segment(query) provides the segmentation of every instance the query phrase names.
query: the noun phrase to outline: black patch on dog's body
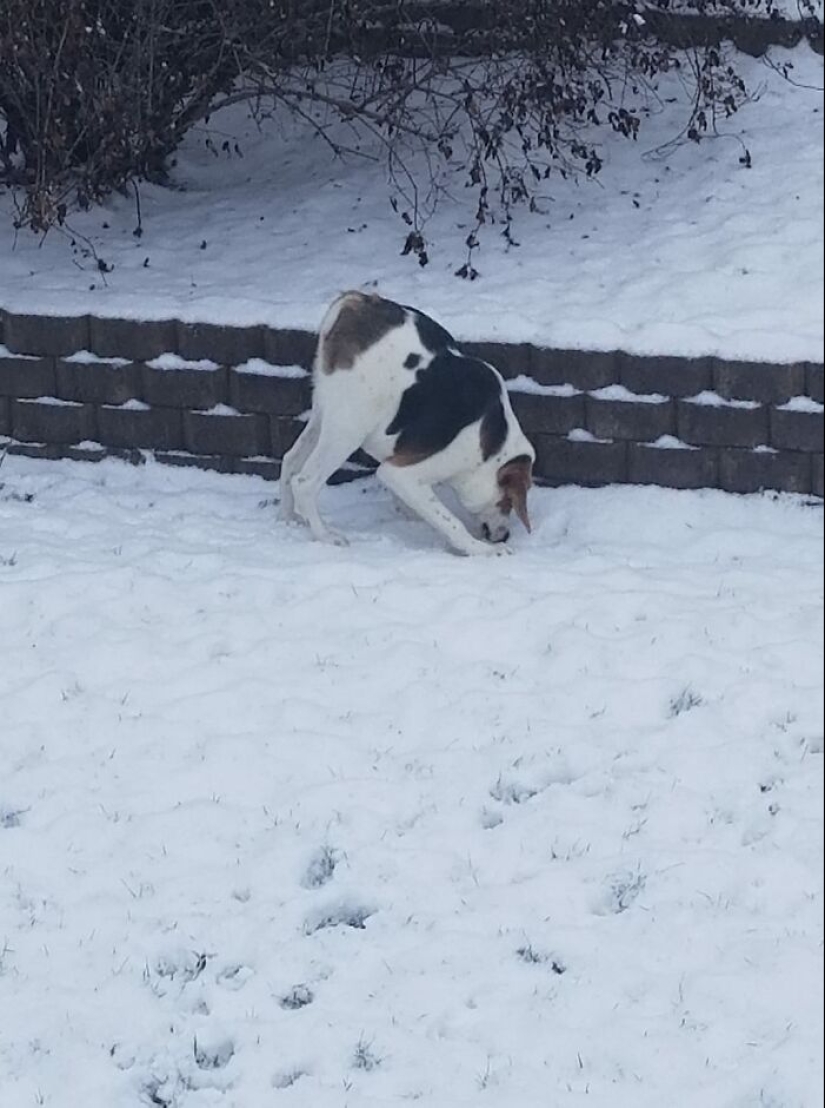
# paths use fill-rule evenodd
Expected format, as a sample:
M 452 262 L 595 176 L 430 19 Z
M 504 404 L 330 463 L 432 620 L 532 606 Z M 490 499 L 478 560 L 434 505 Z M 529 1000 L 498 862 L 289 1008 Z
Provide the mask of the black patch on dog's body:
M 454 339 L 446 329 L 425 314 L 415 309 L 407 308 L 411 315 L 422 344 L 430 353 L 437 354 L 457 345 Z
M 445 348 L 425 367 L 417 371 L 416 380 L 403 394 L 397 411 L 386 433 L 398 435 L 393 460 L 398 465 L 414 464 L 448 447 L 464 428 L 480 420 L 482 453 L 485 460 L 497 452 L 503 444 L 507 433 L 507 425 L 501 397 L 501 385 L 494 371 L 482 361 L 456 354 Z
M 409 369 L 417 369 L 421 362 L 421 355 L 414 353 L 410 353 L 404 361 L 404 368 Z
M 482 456 L 485 461 L 499 452 L 503 446 L 507 436 L 508 427 L 499 389 L 498 399 L 485 413 L 481 425 L 481 438 Z

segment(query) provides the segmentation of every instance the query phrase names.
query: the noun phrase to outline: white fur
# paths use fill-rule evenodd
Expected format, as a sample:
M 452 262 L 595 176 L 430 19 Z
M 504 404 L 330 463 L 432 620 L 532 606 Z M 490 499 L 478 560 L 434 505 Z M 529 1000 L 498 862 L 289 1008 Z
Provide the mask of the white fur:
M 350 293 L 333 302 L 322 323 L 314 367 L 312 412 L 306 428 L 283 460 L 281 475 L 281 518 L 292 521 L 296 514 L 304 519 L 317 539 L 341 544 L 346 541 L 327 527 L 317 510 L 320 490 L 351 454 L 361 447 L 379 463 L 377 476 L 406 507 L 433 526 L 458 553 L 497 555 L 509 550 L 501 542 L 489 543 L 473 536 L 437 496 L 433 488 L 444 483 L 453 488 L 462 504 L 497 538 L 505 532 L 505 522 L 497 505 L 501 495 L 497 477 L 501 465 L 520 455 L 535 459 L 535 452 L 516 420 L 501 376 L 491 367 L 499 381 L 508 430 L 501 451 L 485 461 L 482 456 L 479 421 L 464 428 L 446 448 L 416 464 L 401 466 L 390 463 L 398 436 L 387 434 L 405 390 L 415 381 L 415 371 L 403 366 L 411 351 L 420 354 L 422 368 L 434 357 L 421 343 L 415 324 L 409 318 L 362 353 L 351 368 L 323 372 L 325 339 Z

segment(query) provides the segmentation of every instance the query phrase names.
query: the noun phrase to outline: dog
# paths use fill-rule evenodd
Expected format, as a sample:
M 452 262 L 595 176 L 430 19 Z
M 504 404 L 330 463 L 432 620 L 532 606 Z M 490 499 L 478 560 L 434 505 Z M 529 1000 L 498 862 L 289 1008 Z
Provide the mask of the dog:
M 288 522 L 301 516 L 316 539 L 345 545 L 346 539 L 329 529 L 319 514 L 318 497 L 328 478 L 360 447 L 378 462 L 377 477 L 413 513 L 430 524 L 461 555 L 506 553 L 512 513 L 531 531 L 527 500 L 536 452 L 517 422 L 501 375 L 491 364 L 463 354 L 448 331 L 423 313 L 373 294 L 350 291 L 335 299 L 322 321 L 313 368 L 313 401 L 307 425 L 281 464 L 280 517 Z M 433 491 L 442 484 L 452 488 L 465 509 L 478 522 L 478 536 L 473 535 Z

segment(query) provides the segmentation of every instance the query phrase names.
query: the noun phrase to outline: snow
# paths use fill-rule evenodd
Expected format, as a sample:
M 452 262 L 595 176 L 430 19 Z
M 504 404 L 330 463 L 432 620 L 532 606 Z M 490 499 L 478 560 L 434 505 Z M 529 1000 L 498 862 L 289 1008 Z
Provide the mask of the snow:
M 807 396 L 797 396 L 792 398 L 786 403 L 780 406 L 779 410 L 804 412 L 822 415 L 825 410 L 825 406 L 812 398 Z
M 726 398 L 711 390 L 705 390 L 691 397 L 686 398 L 686 402 L 702 406 L 723 407 L 731 407 L 745 409 L 754 409 L 760 407 L 759 403 L 754 401 Z
M 337 161 L 310 127 L 280 118 L 257 125 L 238 107 L 211 119 L 220 140 L 207 146 L 204 128 L 192 133 L 179 153 L 174 189 L 142 186 L 143 236 L 136 240 L 133 200 L 116 195 L 103 208 L 71 216 L 69 230 L 41 238 L 12 230 L 13 199 L 0 195 L 0 306 L 15 311 L 182 319 L 316 329 L 330 299 L 346 287 L 372 288 L 428 311 L 461 338 L 532 342 L 548 346 L 776 361 L 823 360 L 823 156 L 822 59 L 802 45 L 792 52 L 775 51 L 776 64 L 793 63 L 792 85 L 761 61 L 745 58 L 737 61 L 760 100 L 720 126 L 721 136 L 696 147 L 671 145 L 685 118 L 667 101 L 678 89 L 665 85 L 637 144 L 603 135 L 605 169 L 595 183 L 552 178 L 539 202 L 540 214 L 519 213 L 511 230 L 520 247 L 509 247 L 496 226 L 486 228 L 473 263 L 482 275 L 475 283 L 457 279 L 475 209 L 462 175 L 444 174 L 437 183 L 454 199 L 426 217 L 423 229 L 432 263 L 423 269 L 399 252 L 407 229 L 390 206 L 382 150 L 343 124 L 333 135 L 358 152 Z M 84 241 L 113 269 L 102 276 Z M 244 155 L 214 154 L 225 138 Z M 750 170 L 739 161 L 746 146 L 754 160 Z
M 13 353 L 9 348 L 2 344 L 0 344 L 0 359 L 11 358 L 15 358 L 21 360 L 27 360 L 34 361 L 38 360 L 35 356 Z
M 675 436 L 669 435 L 663 435 L 647 445 L 655 448 L 664 449 L 695 450 L 700 448 L 686 443 Z
M 91 364 L 97 364 L 117 367 L 121 367 L 129 364 L 128 359 L 113 357 L 104 358 L 97 355 L 90 351 L 83 350 L 74 353 L 61 359 L 68 363 Z
M 285 378 L 302 378 L 308 376 L 307 370 L 297 365 L 275 365 L 258 358 L 252 358 L 236 367 L 236 372 L 253 374 L 259 376 L 265 376 Z
M 525 375 L 520 375 L 505 382 L 509 392 L 522 393 L 543 396 L 549 396 L 566 398 L 579 395 L 581 391 L 568 383 L 560 385 L 544 385 Z
M 188 370 L 203 371 L 213 371 L 219 368 L 218 363 L 208 359 L 188 360 L 174 353 L 168 352 L 160 355 L 147 363 L 149 368 L 170 371 Z
M 44 396 L 37 399 L 36 403 L 50 406 L 63 407 L 82 407 L 83 405 L 79 402 L 51 396 Z M 33 403 L 36 401 L 25 398 L 17 402 L 28 403 Z
M 614 441 L 607 439 L 599 438 L 585 428 L 574 428 L 566 436 L 568 440 L 573 441 L 594 443 L 599 442 L 605 443 Z
M 133 398 L 118 405 L 112 405 L 106 404 L 101 406 L 108 409 L 143 411 L 150 411 L 150 405 L 144 402 Z
M 638 403 L 659 404 L 668 402 L 667 396 L 655 393 L 647 394 L 636 394 L 624 386 L 615 384 L 592 391 L 590 395 L 596 399 L 626 403 Z
M 822 652 L 822 510 L 796 498 L 632 488 L 537 490 L 534 535 L 519 534 L 513 558 L 475 561 L 450 556 L 424 525 L 404 520 L 374 480 L 324 492 L 327 513 L 352 540 L 345 551 L 314 544 L 303 529 L 279 525 L 265 481 L 161 468 L 47 463 L 7 456 L 0 471 L 0 994 L 0 1102 L 4 1108 L 103 1106 L 382 1108 L 408 1102 L 432 1108 L 586 1106 L 590 1108 L 810 1108 L 822 1100 Z

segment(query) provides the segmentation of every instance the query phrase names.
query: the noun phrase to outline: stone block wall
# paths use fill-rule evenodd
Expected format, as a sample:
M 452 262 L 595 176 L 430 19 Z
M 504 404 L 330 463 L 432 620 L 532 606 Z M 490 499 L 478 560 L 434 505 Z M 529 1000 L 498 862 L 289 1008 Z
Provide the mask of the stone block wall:
M 0 449 L 35 456 L 94 460 L 112 455 L 139 462 L 150 454 L 161 462 L 278 478 L 280 460 L 301 430 L 311 399 L 309 371 L 316 337 L 305 331 L 79 317 L 43 317 L 0 312 Z M 801 363 L 785 365 L 543 349 L 526 344 L 464 343 L 464 349 L 494 363 L 508 380 L 514 408 L 537 449 L 536 478 L 550 485 L 656 484 L 678 488 L 716 487 L 739 493 L 770 489 L 823 496 L 823 365 Z M 352 459 L 337 480 L 365 472 L 364 458 Z

